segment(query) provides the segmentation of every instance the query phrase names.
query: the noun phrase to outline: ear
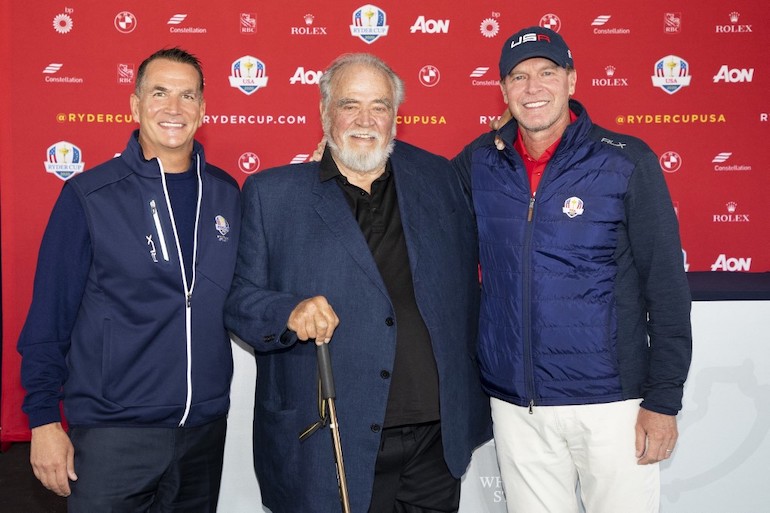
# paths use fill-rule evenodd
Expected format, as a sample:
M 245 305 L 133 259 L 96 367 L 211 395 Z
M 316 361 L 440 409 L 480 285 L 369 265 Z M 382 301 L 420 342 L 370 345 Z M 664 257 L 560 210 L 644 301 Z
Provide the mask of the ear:
M 134 122 L 139 123 L 140 121 L 140 117 L 139 104 L 140 100 L 136 93 L 132 93 L 130 96 L 130 108 Z
M 502 78 L 499 83 L 501 90 L 504 102 L 507 106 L 508 100 L 506 91 L 505 86 L 505 78 Z
M 568 75 L 569 87 L 569 95 L 570 97 L 574 95 L 576 88 L 577 76 L 577 72 L 575 69 L 571 69 L 573 70 L 570 70 Z
M 203 124 L 203 120 L 206 112 L 206 102 L 205 98 L 202 98 L 201 101 L 200 114 L 196 129 L 201 127 L 200 126 Z

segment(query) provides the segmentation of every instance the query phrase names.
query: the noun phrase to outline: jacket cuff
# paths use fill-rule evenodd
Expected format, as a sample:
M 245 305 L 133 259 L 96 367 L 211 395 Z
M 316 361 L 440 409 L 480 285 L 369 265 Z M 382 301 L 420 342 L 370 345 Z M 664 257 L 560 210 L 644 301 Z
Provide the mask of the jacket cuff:
M 28 413 L 29 424 L 29 428 L 32 429 L 43 425 L 57 422 L 61 422 L 61 414 L 58 404 L 57 406 L 43 409 Z

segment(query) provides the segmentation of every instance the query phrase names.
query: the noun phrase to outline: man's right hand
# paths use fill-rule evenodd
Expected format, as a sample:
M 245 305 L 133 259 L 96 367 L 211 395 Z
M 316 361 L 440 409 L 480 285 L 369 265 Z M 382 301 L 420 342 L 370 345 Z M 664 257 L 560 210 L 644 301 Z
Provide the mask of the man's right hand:
M 69 480 L 76 481 L 77 477 L 74 467 L 74 448 L 67 434 L 59 422 L 39 426 L 32 429 L 30 456 L 30 461 L 35 475 L 46 488 L 65 498 L 71 494 Z
M 315 339 L 317 345 L 329 342 L 335 329 L 339 323 L 339 319 L 331 306 L 323 296 L 315 296 L 299 303 L 294 309 L 289 316 L 287 327 L 296 333 L 299 340 L 306 341 L 310 339 Z

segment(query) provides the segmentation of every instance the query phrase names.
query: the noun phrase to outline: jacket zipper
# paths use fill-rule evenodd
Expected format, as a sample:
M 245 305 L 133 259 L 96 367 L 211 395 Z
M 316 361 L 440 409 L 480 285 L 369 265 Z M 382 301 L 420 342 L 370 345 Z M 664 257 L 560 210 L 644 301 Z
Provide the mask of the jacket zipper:
M 156 229 L 157 234 L 159 243 L 161 247 L 162 256 L 165 261 L 169 261 L 169 257 L 165 237 L 160 220 L 156 203 L 154 199 L 150 200 L 149 204 Z
M 532 278 L 531 263 L 531 243 L 533 231 L 533 221 L 535 202 L 535 194 L 533 193 L 530 197 L 527 216 L 527 222 L 524 245 L 523 274 L 523 289 L 522 293 L 523 301 L 524 336 L 523 345 L 523 353 L 525 369 L 525 382 L 526 392 L 529 398 L 529 413 L 533 415 L 533 408 L 535 404 L 534 366 L 532 353 L 531 318 L 531 282 Z
M 195 285 L 198 238 L 198 231 L 200 216 L 202 193 L 202 186 L 200 170 L 200 157 L 196 155 L 198 187 L 198 194 L 194 229 L 192 267 L 192 277 L 190 283 L 188 284 L 185 266 L 174 216 L 168 193 L 165 176 L 162 164 L 158 159 L 161 175 L 161 181 L 172 227 L 177 250 L 177 255 L 180 266 L 181 278 L 184 290 L 185 318 L 185 328 L 187 371 L 186 376 L 187 388 L 184 412 L 178 426 L 183 427 L 189 415 L 192 401 L 192 362 L 191 347 L 192 343 L 191 322 L 191 307 L 193 291 Z M 160 221 L 155 208 L 153 214 L 160 233 Z M 162 248 L 165 248 L 165 241 L 160 234 Z M 155 204 L 153 199 L 151 206 Z

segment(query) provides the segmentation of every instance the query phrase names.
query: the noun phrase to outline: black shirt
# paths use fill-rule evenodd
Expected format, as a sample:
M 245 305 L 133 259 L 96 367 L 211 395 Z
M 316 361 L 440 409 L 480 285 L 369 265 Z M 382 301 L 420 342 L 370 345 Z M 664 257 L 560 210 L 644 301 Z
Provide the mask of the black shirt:
M 390 427 L 434 421 L 439 419 L 438 375 L 429 334 L 416 302 L 407 249 L 398 206 L 395 180 L 389 160 L 383 174 L 372 183 L 371 194 L 348 182 L 347 178 L 340 173 L 327 147 L 320 164 L 320 181 L 335 179 L 345 196 L 368 244 L 393 305 L 396 321 L 396 355 L 393 369 L 390 375 L 391 382 L 384 426 Z

